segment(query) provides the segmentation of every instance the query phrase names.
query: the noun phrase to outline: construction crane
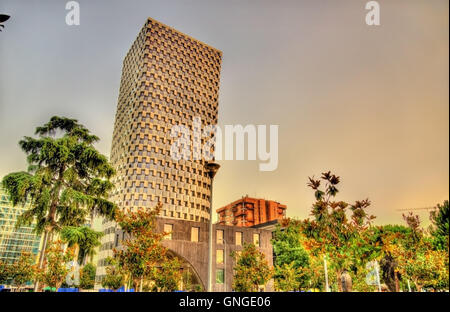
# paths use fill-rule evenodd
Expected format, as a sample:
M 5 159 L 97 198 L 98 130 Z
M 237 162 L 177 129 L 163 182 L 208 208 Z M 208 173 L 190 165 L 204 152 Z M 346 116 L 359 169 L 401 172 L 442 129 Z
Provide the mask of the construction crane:
M 422 207 L 418 208 L 409 208 L 401 209 L 397 209 L 397 211 L 410 211 L 425 210 L 432 210 L 436 208 L 434 207 Z

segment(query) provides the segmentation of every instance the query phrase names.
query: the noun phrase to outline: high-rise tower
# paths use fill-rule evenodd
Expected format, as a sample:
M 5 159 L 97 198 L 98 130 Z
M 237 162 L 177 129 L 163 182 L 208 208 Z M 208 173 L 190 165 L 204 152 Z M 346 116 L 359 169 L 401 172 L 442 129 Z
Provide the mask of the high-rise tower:
M 116 187 L 111 199 L 122 209 L 135 209 L 141 207 L 153 207 L 159 202 L 163 203 L 162 217 L 208 222 L 210 215 L 210 179 L 205 171 L 205 160 L 174 160 L 171 156 L 171 146 L 176 138 L 171 138 L 171 128 L 176 125 L 188 126 L 193 132 L 193 118 L 201 117 L 202 125 L 217 125 L 219 80 L 222 52 L 159 22 L 149 18 L 124 59 L 111 151 L 111 161 L 117 172 L 114 182 Z M 99 273 L 103 274 L 104 259 L 112 254 L 112 248 L 116 242 L 114 222 L 104 222 L 103 226 L 105 234 L 99 256 Z M 198 144 L 191 144 L 189 148 L 193 151 Z M 206 138 L 200 138 L 202 147 Z
M 6 191 L 0 188 L 0 261 L 8 263 L 12 263 L 16 261 L 20 258 L 22 252 L 32 253 L 34 255 L 38 254 L 41 242 L 42 235 L 38 235 L 33 232 L 35 224 L 27 226 L 22 226 L 19 228 L 15 228 L 16 221 L 20 215 L 30 208 L 28 203 L 24 206 L 19 205 L 14 207 Z

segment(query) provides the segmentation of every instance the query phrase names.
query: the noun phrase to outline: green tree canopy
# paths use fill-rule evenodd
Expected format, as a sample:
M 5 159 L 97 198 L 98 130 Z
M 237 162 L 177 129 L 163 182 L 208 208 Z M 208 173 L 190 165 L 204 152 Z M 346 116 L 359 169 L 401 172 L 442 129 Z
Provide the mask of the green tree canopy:
M 290 222 L 284 227 L 278 225 L 274 233 L 274 237 L 272 241 L 275 259 L 274 260 L 274 274 L 276 286 L 280 290 L 287 291 L 298 290 L 307 287 L 310 279 L 308 274 L 309 260 L 309 256 L 303 247 L 302 242 L 302 237 L 301 228 L 298 223 Z
M 238 292 L 256 292 L 259 290 L 259 286 L 265 285 L 273 275 L 272 269 L 269 266 L 264 254 L 257 249 L 255 245 L 251 244 L 245 244 L 242 251 L 239 253 L 233 252 L 232 257 L 236 260 L 236 264 L 234 268 L 235 272 L 233 278 L 233 289 Z
M 28 282 L 32 282 L 35 277 L 36 269 L 35 265 L 36 263 L 36 257 L 32 254 L 23 251 L 19 259 L 11 265 L 11 277 L 13 281 L 13 284 L 19 288 L 24 287 Z
M 60 230 L 66 226 L 79 226 L 84 225 L 89 214 L 97 213 L 112 219 L 116 210 L 116 205 L 107 200 L 108 193 L 114 185 L 109 181 L 115 172 L 105 156 L 99 153 L 95 148 L 93 144 L 100 139 L 96 136 L 91 134 L 89 130 L 74 119 L 54 116 L 46 124 L 36 129 L 37 138 L 25 137 L 18 143 L 26 154 L 29 166 L 27 172 L 15 172 L 3 177 L 2 184 L 10 196 L 13 205 L 24 204 L 29 201 L 31 207 L 19 217 L 16 226 L 36 224 L 35 231 L 39 233 L 44 232 L 44 251 L 49 234 Z M 40 266 L 43 260 L 43 255 L 41 255 Z
M 101 245 L 100 239 L 104 233 L 95 231 L 87 226 L 82 226 L 78 227 L 72 226 L 67 226 L 62 229 L 60 234 L 62 241 L 68 243 L 69 247 L 75 246 L 76 250 L 78 253 L 78 263 L 82 264 L 87 256 L 92 258 L 95 254 L 95 248 Z
M 157 290 L 164 292 L 169 292 L 174 291 L 179 289 L 179 285 L 182 278 L 181 265 L 180 261 L 175 257 L 171 258 L 168 258 L 161 262 L 159 267 L 155 269 L 155 274 L 153 274 L 152 279 L 153 280 Z
M 432 223 L 430 227 L 430 233 L 432 237 L 432 242 L 434 247 L 439 250 L 449 250 L 449 227 L 450 217 L 449 202 L 447 199 L 442 205 L 438 204 L 435 209 L 436 210 L 431 211 L 430 215 L 430 219 Z
M 4 261 L 0 261 L 0 285 L 9 283 L 12 280 L 12 276 L 11 265 L 7 263 Z
M 96 266 L 91 263 L 87 263 L 82 269 L 81 271 L 80 280 L 80 287 L 83 289 L 93 289 L 95 284 L 96 270 Z
M 62 241 L 51 241 L 45 255 L 44 266 L 43 268 L 39 269 L 38 277 L 41 282 L 50 287 L 60 288 L 70 271 L 66 264 L 74 257 L 74 252 L 73 248 L 69 248 L 64 250 Z
M 103 287 L 114 290 L 116 290 L 120 288 L 125 285 L 126 280 L 125 275 L 120 271 L 119 267 L 116 262 L 113 258 L 108 258 L 107 261 L 110 265 L 106 267 L 106 274 L 102 279 L 101 283 Z
M 9 194 L 13 205 L 24 204 L 30 199 L 32 207 L 20 217 L 17 226 L 24 224 L 30 225 L 34 219 L 36 223 L 36 230 L 39 234 L 46 229 L 58 230 L 65 226 L 80 225 L 84 223 L 87 213 L 94 211 L 111 218 L 115 215 L 115 205 L 106 199 L 113 186 L 109 179 L 114 175 L 114 170 L 105 156 L 99 153 L 93 146 L 99 139 L 76 120 L 63 117 L 52 117 L 48 123 L 36 129 L 37 138 L 25 137 L 18 143 L 27 155 L 28 171 L 11 173 L 3 178 L 2 184 Z M 55 137 L 58 132 L 61 136 Z
M 337 187 L 340 182 L 340 178 L 329 171 L 322 174 L 320 179 L 309 178 L 308 186 L 314 191 L 315 201 L 312 207 L 311 214 L 313 218 L 302 221 L 303 234 L 308 238 L 306 245 L 307 249 L 315 256 L 326 255 L 329 260 L 330 268 L 336 272 L 337 276 L 337 280 L 341 281 L 342 274 L 346 271 L 356 271 L 365 265 L 365 263 L 378 255 L 374 246 L 371 242 L 371 236 L 369 230 L 372 221 L 375 217 L 367 213 L 366 209 L 371 205 L 368 199 L 357 201 L 353 204 L 348 204 L 347 202 L 334 200 L 339 191 Z M 338 289 L 342 290 L 340 282 L 338 282 Z M 325 183 L 324 188 L 320 188 L 322 183 Z
M 139 209 L 136 211 L 117 212 L 116 221 L 122 229 L 127 235 L 126 239 L 122 241 L 123 248 L 119 250 L 114 250 L 114 259 L 120 270 L 137 288 L 141 288 L 144 279 L 154 279 L 156 266 L 160 263 L 167 261 L 167 249 L 161 243 L 164 237 L 168 233 L 158 233 L 156 230 L 156 218 L 160 212 L 162 207 L 160 203 L 153 209 Z M 165 267 L 166 271 L 169 267 Z

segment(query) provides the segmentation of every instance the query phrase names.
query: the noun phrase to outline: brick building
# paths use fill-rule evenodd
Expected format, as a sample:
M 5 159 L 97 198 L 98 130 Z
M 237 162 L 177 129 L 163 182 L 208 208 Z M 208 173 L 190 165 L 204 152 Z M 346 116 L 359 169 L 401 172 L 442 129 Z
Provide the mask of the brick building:
M 250 227 L 276 220 L 282 220 L 285 216 L 287 207 L 275 201 L 253 198 L 246 196 L 229 204 L 217 210 L 219 216 L 219 220 L 218 224 L 242 227 Z

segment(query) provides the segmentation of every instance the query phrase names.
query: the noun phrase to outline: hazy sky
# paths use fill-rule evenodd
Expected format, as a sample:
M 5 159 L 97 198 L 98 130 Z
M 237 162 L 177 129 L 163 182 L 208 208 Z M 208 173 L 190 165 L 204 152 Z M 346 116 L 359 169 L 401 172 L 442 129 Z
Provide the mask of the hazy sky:
M 62 115 L 78 119 L 102 139 L 97 148 L 109 156 L 123 58 L 148 16 L 156 19 L 223 51 L 223 57 L 219 101 L 219 124 L 279 124 L 279 166 L 275 172 L 258 172 L 258 162 L 242 161 L 224 161 L 216 178 L 214 204 L 217 208 L 246 194 L 280 201 L 288 206 L 288 216 L 307 217 L 314 195 L 306 186 L 307 177 L 330 169 L 342 178 L 340 199 L 351 201 L 368 197 L 373 201 L 370 212 L 378 216 L 378 223 L 401 222 L 401 213 L 395 209 L 432 206 L 449 198 L 449 102 L 448 41 L 449 31 L 448 0 L 381 0 L 381 27 L 365 25 L 365 0 L 255 1 L 236 0 L 124 1 L 81 0 L 81 26 L 65 25 L 65 1 L 1 0 L 0 12 L 12 15 L 0 37 L 0 177 L 10 172 L 26 169 L 25 159 L 16 142 L 25 135 L 30 135 L 53 115 Z

